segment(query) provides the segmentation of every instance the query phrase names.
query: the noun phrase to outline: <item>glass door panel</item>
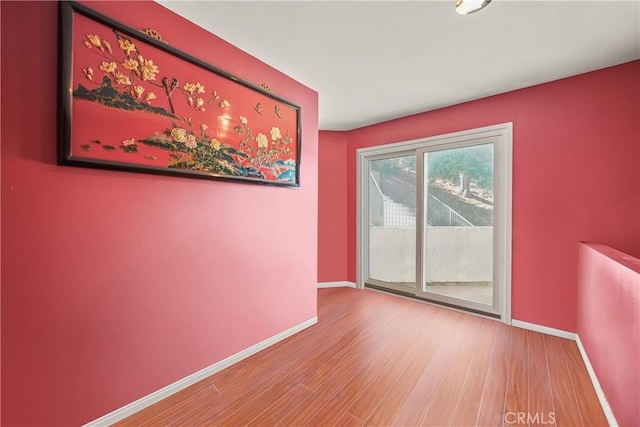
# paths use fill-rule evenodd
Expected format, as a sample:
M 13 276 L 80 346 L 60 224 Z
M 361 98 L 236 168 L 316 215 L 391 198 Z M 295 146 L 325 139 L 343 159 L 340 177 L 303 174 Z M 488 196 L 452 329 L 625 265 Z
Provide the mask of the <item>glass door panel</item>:
M 423 208 L 422 285 L 419 293 L 424 297 L 455 305 L 481 310 L 494 306 L 494 243 L 494 196 L 493 192 L 494 174 L 494 143 L 430 150 L 422 152 L 422 204 Z
M 383 158 L 369 162 L 368 181 L 368 214 L 369 222 L 368 239 L 369 243 L 368 258 L 368 284 L 402 292 L 415 293 L 416 267 L 416 154 Z

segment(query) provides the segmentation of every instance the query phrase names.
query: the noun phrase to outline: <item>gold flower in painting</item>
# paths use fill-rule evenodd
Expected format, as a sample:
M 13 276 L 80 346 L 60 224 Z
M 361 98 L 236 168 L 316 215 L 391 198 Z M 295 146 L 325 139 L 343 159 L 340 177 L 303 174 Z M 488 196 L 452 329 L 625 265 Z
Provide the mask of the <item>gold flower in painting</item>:
M 93 69 L 89 67 L 87 68 L 83 68 L 82 70 L 85 76 L 88 80 L 93 81 Z
M 112 53 L 112 49 L 110 44 L 105 40 L 102 40 L 102 46 L 110 53 Z
M 94 46 L 102 49 L 101 40 L 99 36 L 94 34 L 87 34 L 87 38 L 91 44 L 92 45 Z
M 174 139 L 175 140 L 179 142 L 185 142 L 187 138 L 187 132 L 184 128 L 176 127 L 171 130 L 171 135 Z
M 273 141 L 275 141 L 281 138 L 281 133 L 279 128 L 277 127 L 272 127 L 270 131 L 271 137 Z
M 221 146 L 221 142 L 218 140 L 214 138 L 210 140 L 210 143 L 211 147 L 216 150 L 219 150 Z
M 135 140 L 134 138 L 130 138 L 122 141 L 122 145 L 126 147 L 127 146 L 129 146 L 135 144 Z
M 192 95 L 195 93 L 205 93 L 205 87 L 203 86 L 198 82 L 194 83 L 185 83 L 183 89 Z
M 106 73 L 114 73 L 117 67 L 117 63 L 112 61 L 112 62 L 103 61 L 101 65 L 100 66 L 100 70 L 104 71 Z
M 129 76 L 125 75 L 120 72 L 116 72 L 115 77 L 116 82 L 119 84 L 131 85 L 131 82 Z
M 130 41 L 131 40 L 120 38 L 118 41 L 120 49 L 123 50 L 128 56 L 131 52 L 135 52 L 137 50 L 135 44 Z
M 152 60 L 144 60 L 141 65 L 142 65 L 142 69 L 141 70 L 143 79 L 148 81 L 149 80 L 155 80 L 155 76 L 159 71 L 158 67 L 154 64 Z
M 268 146 L 268 141 L 267 137 L 263 134 L 262 133 L 258 133 L 256 137 L 256 140 L 259 148 L 267 148 Z
M 131 71 L 135 71 L 139 69 L 139 64 L 136 59 L 131 58 L 127 58 L 123 63 L 124 68 Z
M 148 92 L 145 96 L 145 101 L 149 102 L 150 101 L 157 98 L 154 92 Z
M 225 99 L 226 100 L 221 101 L 219 104 L 220 108 L 230 107 L 228 106 L 230 106 L 230 102 L 229 101 Z
M 145 90 L 142 86 L 134 86 L 133 89 L 137 99 L 139 99 L 142 95 Z

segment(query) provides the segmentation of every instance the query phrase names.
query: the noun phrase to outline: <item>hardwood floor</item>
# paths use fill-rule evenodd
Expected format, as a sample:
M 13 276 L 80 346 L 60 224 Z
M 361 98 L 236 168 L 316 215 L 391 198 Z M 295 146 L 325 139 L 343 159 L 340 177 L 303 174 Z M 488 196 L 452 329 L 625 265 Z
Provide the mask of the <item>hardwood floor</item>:
M 362 291 L 348 288 L 334 288 L 318 290 L 318 324 L 238 363 L 122 421 L 121 426 L 169 426 L 190 425 L 240 426 L 247 425 L 276 426 L 511 426 L 606 426 L 607 423 L 575 342 L 508 326 L 495 321 L 464 314 L 369 290 Z

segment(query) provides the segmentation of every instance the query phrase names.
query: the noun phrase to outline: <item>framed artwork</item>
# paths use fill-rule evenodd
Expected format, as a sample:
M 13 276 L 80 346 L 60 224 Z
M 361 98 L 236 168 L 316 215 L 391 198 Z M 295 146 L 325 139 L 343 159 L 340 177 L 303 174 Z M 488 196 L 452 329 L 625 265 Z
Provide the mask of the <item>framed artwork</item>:
M 60 7 L 59 164 L 125 170 L 130 171 L 292 187 L 300 186 L 301 112 L 300 107 L 260 87 L 245 81 L 171 46 L 152 30 L 141 31 L 125 26 L 76 2 L 61 2 Z

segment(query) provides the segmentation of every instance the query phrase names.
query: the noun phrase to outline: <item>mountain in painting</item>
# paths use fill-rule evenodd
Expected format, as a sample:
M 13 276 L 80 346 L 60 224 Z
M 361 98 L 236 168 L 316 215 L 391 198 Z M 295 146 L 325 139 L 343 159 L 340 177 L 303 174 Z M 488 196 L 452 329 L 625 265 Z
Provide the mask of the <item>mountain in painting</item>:
M 84 99 L 104 105 L 108 107 L 134 111 L 141 111 L 166 116 L 171 118 L 178 119 L 178 117 L 161 107 L 154 107 L 145 102 L 138 101 L 128 93 L 120 93 L 113 86 L 112 81 L 108 76 L 104 76 L 101 85 L 95 89 L 89 90 L 80 83 L 77 89 L 73 91 L 73 96 L 77 98 Z

